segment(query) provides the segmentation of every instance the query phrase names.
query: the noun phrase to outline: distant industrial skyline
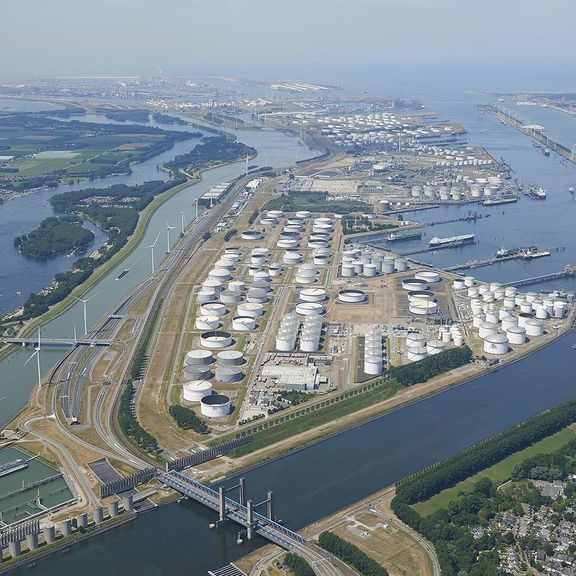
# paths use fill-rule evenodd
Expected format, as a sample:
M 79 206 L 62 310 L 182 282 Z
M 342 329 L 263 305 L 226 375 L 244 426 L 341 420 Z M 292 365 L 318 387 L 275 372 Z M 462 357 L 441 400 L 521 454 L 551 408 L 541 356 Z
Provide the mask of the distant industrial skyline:
M 573 81 L 567 67 L 573 62 L 574 53 L 572 28 L 576 12 L 576 4 L 571 0 L 484 0 L 478 3 L 453 0 L 293 0 L 289 3 L 276 0 L 222 0 L 218 2 L 202 2 L 197 0 L 76 0 L 24 0 L 3 5 L 4 28 L 0 40 L 0 48 L 4 54 L 1 77 L 151 75 L 161 68 L 166 76 L 211 74 L 256 75 L 272 77 L 295 76 L 334 78 L 340 71 L 377 69 L 379 73 L 403 70 L 459 70 L 471 78 L 488 70 L 496 70 L 505 77 L 519 73 L 525 76 L 556 73 L 556 81 L 568 84 Z

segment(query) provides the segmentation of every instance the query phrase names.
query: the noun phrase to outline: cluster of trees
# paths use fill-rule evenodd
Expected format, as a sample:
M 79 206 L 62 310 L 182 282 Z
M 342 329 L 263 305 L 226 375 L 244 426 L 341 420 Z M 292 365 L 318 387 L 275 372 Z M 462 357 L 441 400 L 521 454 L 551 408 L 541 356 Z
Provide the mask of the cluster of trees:
M 96 112 L 104 114 L 106 118 L 114 121 L 125 122 L 134 122 L 149 123 L 149 111 L 144 109 L 114 109 L 97 107 Z
M 306 560 L 300 556 L 296 554 L 292 553 L 288 553 L 285 557 L 283 563 L 295 576 L 315 576 L 315 573 L 312 568 Z
M 158 123 L 168 124 L 187 125 L 186 121 L 176 116 L 169 115 L 158 112 L 152 114 L 153 119 Z
M 285 390 L 278 393 L 279 398 L 293 405 L 297 405 L 309 400 L 314 396 L 311 394 L 307 394 L 307 393 L 294 390 Z
M 387 223 L 381 223 L 375 222 L 367 217 L 361 216 L 347 215 L 342 218 L 343 234 L 349 234 L 361 232 L 386 230 L 397 226 Z
M 283 210 L 289 212 L 293 212 L 301 210 L 306 210 L 312 212 L 330 212 L 343 213 L 372 211 L 371 205 L 362 201 L 352 200 L 329 200 L 327 192 L 296 192 L 292 191 L 289 193 L 284 193 L 268 201 L 264 210 Z
M 473 356 L 471 349 L 467 346 L 463 346 L 457 348 L 449 349 L 437 354 L 429 356 L 419 361 L 406 365 L 395 367 L 390 367 L 387 372 L 390 377 L 394 379 L 402 386 L 410 386 L 424 382 L 442 373 L 458 368 L 467 364 L 472 360 Z
M 50 217 L 43 220 L 37 228 L 29 233 L 15 238 L 13 243 L 24 254 L 31 257 L 44 260 L 62 253 L 79 248 L 86 248 L 94 239 L 94 234 L 82 227 L 82 219 L 76 216 L 64 216 L 60 217 Z
M 346 541 L 330 531 L 327 531 L 320 534 L 318 542 L 320 546 L 351 566 L 362 576 L 388 576 L 388 571 L 356 546 Z
M 254 223 L 257 218 L 259 213 L 258 210 L 254 210 L 250 215 L 248 219 L 248 224 L 250 225 Z
M 525 460 L 514 467 L 512 474 L 512 479 L 528 479 L 554 481 L 555 480 L 563 480 L 570 474 L 576 473 L 576 440 L 572 440 L 560 449 L 550 454 L 538 454 Z
M 412 504 L 425 500 L 441 491 L 498 462 L 504 458 L 527 447 L 576 421 L 576 400 L 571 400 L 476 444 L 471 447 L 401 481 L 397 485 L 395 503 Z
M 138 447 L 147 452 L 153 453 L 159 451 L 159 446 L 156 439 L 143 428 L 139 423 L 134 413 L 133 399 L 135 392 L 132 380 L 129 380 L 124 391 L 121 396 L 119 410 L 118 419 L 120 427 L 125 436 Z
M 176 422 L 179 427 L 185 430 L 189 430 L 190 429 L 201 434 L 207 434 L 211 431 L 207 424 L 197 416 L 194 410 L 178 405 L 171 405 L 169 408 L 169 412 Z
M 238 230 L 236 228 L 232 228 L 226 232 L 224 236 L 224 241 L 227 242 L 233 237 L 237 234 Z
M 249 156 L 253 156 L 257 153 L 255 149 L 242 143 L 234 142 L 229 140 L 223 136 L 217 136 L 213 137 L 203 137 L 200 143 L 194 149 L 187 153 L 178 156 L 173 160 L 165 165 L 169 170 L 176 171 L 182 169 L 197 170 L 202 168 L 211 164 L 229 162 L 235 161 Z

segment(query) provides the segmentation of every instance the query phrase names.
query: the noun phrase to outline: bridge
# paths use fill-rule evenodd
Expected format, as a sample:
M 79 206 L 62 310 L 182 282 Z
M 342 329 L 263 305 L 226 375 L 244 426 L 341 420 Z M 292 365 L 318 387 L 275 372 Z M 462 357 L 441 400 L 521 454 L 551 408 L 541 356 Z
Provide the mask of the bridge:
M 73 347 L 79 346 L 102 347 L 109 346 L 112 344 L 112 340 L 105 339 L 85 338 L 68 338 L 41 338 L 40 343 L 43 348 L 50 348 Z M 23 347 L 30 346 L 38 347 L 38 337 L 34 338 L 3 338 L 2 342 L 6 344 L 19 345 Z
M 247 539 L 251 539 L 257 534 L 285 549 L 290 550 L 305 543 L 304 538 L 273 520 L 272 493 L 268 492 L 268 498 L 262 502 L 255 504 L 249 499 L 244 505 L 244 482 L 242 478 L 237 486 L 227 489 L 221 487 L 217 491 L 176 471 L 159 473 L 158 479 L 167 486 L 219 513 L 218 526 L 224 525 L 229 519 L 246 528 Z M 226 492 L 239 487 L 240 495 L 240 502 L 234 500 L 226 495 Z M 268 516 L 259 513 L 254 509 L 266 503 Z

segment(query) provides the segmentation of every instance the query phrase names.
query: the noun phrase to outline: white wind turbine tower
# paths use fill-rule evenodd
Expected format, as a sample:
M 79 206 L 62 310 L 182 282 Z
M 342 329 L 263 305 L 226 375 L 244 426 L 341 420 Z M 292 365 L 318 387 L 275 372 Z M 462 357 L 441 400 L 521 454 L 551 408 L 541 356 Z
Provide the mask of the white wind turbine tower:
M 166 225 L 167 241 L 166 254 L 169 254 L 170 252 L 170 230 L 174 229 L 176 227 L 170 226 L 167 222 Z
M 154 274 L 155 270 L 154 251 L 155 246 L 159 238 L 160 233 L 158 233 L 158 234 L 154 242 L 154 243 L 149 246 L 151 250 L 151 258 L 152 270 L 152 274 Z
M 37 362 L 37 368 L 38 384 L 40 388 L 42 381 L 40 358 L 41 345 L 40 336 L 40 327 L 38 327 L 38 338 L 37 345 L 35 348 L 35 352 L 26 360 L 25 365 L 36 356 Z
M 89 301 L 99 294 L 102 291 L 99 291 L 86 299 L 84 299 L 73 297 L 76 301 L 82 302 L 83 306 L 84 331 L 84 335 L 88 334 L 87 325 L 87 302 Z

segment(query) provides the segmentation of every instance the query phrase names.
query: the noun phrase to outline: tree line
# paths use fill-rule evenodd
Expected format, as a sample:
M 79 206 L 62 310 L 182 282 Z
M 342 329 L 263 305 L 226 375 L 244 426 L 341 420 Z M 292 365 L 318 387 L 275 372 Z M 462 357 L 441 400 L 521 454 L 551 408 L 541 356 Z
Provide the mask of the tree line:
M 207 434 L 211 431 L 206 423 L 196 415 L 195 411 L 191 409 L 178 405 L 171 405 L 169 408 L 169 413 L 174 419 L 177 425 L 182 429 L 187 430 L 191 429 L 196 432 L 202 434 Z

